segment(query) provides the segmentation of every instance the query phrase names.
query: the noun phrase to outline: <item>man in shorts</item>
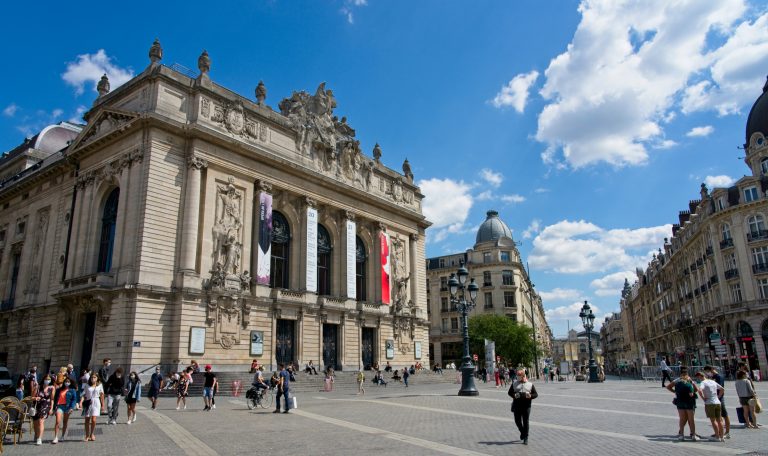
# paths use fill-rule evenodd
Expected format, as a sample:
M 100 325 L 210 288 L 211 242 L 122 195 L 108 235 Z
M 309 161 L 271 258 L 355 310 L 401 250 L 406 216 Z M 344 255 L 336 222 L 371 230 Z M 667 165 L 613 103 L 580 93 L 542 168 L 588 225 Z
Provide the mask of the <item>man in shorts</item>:
M 209 412 L 212 408 L 213 403 L 212 402 L 214 392 L 217 382 L 216 375 L 212 371 L 212 365 L 205 365 L 204 381 L 203 394 L 205 406 L 204 410 Z
M 703 372 L 697 372 L 695 375 L 697 381 L 699 381 L 700 394 L 705 404 L 705 408 L 706 416 L 710 419 L 714 432 L 714 436 L 711 440 L 722 442 L 724 441 L 724 432 L 721 411 L 721 404 L 719 398 L 724 392 L 724 388 L 713 380 L 706 378 Z
M 721 415 L 724 421 L 724 439 L 730 439 L 730 421 L 728 413 L 727 408 L 724 401 L 724 395 L 719 397 L 721 405 Z M 708 365 L 703 368 L 705 375 L 706 375 L 717 383 L 724 388 L 724 378 L 715 367 Z
M 159 366 L 156 366 L 155 371 L 152 375 L 150 381 L 150 386 L 148 396 L 152 404 L 151 409 L 154 410 L 156 409 L 156 405 L 159 394 L 162 389 L 164 381 Z

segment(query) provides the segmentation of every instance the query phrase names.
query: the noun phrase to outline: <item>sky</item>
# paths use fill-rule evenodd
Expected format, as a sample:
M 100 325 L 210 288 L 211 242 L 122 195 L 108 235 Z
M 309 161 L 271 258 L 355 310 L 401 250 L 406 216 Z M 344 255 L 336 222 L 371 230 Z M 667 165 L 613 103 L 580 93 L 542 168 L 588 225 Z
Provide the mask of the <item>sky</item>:
M 463 251 L 473 246 L 476 229 L 489 209 L 496 209 L 510 228 L 546 309 L 555 336 L 565 335 L 568 327 L 581 329 L 577 314 L 585 299 L 596 309 L 597 322 L 618 309 L 623 279 L 634 281 L 636 267 L 644 268 L 690 200 L 698 199 L 701 182 L 711 188 L 727 186 L 749 171 L 742 159 L 746 118 L 768 75 L 768 3 L 748 0 L 536 1 L 265 0 L 261 1 L 185 2 L 182 9 L 169 2 L 134 1 L 120 6 L 85 1 L 70 9 L 52 2 L 12 2 L 5 6 L 0 32 L 4 48 L 4 70 L 0 74 L 0 149 L 6 152 L 53 121 L 78 121 L 96 98 L 95 82 L 106 72 L 114 89 L 149 65 L 147 54 L 154 38 L 161 40 L 164 65 L 179 64 L 196 71 L 197 58 L 204 48 L 211 57 L 212 80 L 251 99 L 260 79 L 268 89 L 267 105 L 274 107 L 294 90 L 313 91 L 324 80 L 337 98 L 336 115 L 347 117 L 368 156 L 377 141 L 383 150 L 382 162 L 398 171 L 406 157 L 425 196 L 424 213 L 434 225 L 426 232 L 428 257 Z

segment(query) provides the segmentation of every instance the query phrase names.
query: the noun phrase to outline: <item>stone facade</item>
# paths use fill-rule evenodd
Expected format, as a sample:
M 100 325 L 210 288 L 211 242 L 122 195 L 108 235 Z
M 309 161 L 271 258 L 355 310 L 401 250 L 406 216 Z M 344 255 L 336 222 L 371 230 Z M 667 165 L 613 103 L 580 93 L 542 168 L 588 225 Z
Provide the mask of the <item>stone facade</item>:
M 421 211 L 422 196 L 409 169 L 404 175 L 382 165 L 378 144 L 372 160 L 363 154 L 353 128 L 334 115 L 335 97 L 322 83 L 313 94 L 298 91 L 279 103 L 280 113 L 265 105 L 266 87 L 259 82 L 256 103 L 210 81 L 211 58 L 205 53 L 199 57 L 197 78 L 161 64 L 162 50 L 157 41 L 150 52 L 150 65 L 140 74 L 110 93 L 106 76 L 99 84 L 99 96 L 84 117 L 87 123 L 65 149 L 19 173 L 17 155 L 9 154 L 0 161 L 0 175 L 6 176 L 0 188 L 0 297 L 0 352 L 12 370 L 24 370 L 30 365 L 93 365 L 109 355 L 115 364 L 140 370 L 156 364 L 172 370 L 195 359 L 213 362 L 218 370 L 244 369 L 254 357 L 273 369 L 278 362 L 308 363 L 340 369 L 359 369 L 375 363 L 412 364 L 429 356 L 424 260 L 424 231 L 429 225 Z M 29 146 L 25 157 L 37 158 L 41 153 Z
M 555 365 L 559 367 L 561 362 L 567 362 L 570 369 L 587 370 L 589 363 L 589 359 L 588 340 L 586 331 L 578 332 L 574 329 L 570 329 L 566 338 L 556 338 L 552 340 L 552 358 Z M 604 365 L 603 351 L 599 335 L 600 334 L 593 331 L 591 335 L 591 339 L 593 351 L 593 357 L 598 365 Z
M 479 229 L 476 243 L 473 248 L 465 252 L 427 259 L 427 285 L 431 352 L 434 356 L 430 361 L 442 365 L 452 362 L 459 364 L 463 355 L 461 314 L 451 304 L 447 281 L 463 262 L 480 288 L 475 307 L 469 316 L 490 313 L 504 315 L 517 322 L 529 326 L 535 325 L 537 341 L 544 355 L 538 360 L 541 366 L 550 352 L 552 335 L 546 320 L 541 298 L 535 290 L 523 263 L 510 231 L 494 211 L 489 211 L 487 220 Z

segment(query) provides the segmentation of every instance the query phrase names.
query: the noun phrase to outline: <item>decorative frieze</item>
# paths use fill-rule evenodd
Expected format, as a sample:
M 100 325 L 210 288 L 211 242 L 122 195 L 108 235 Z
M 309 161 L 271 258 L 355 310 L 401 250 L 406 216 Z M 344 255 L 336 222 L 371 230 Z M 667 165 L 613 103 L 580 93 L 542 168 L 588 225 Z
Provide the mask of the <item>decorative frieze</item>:
M 75 184 L 75 188 L 79 189 L 83 189 L 91 185 L 97 185 L 103 181 L 108 180 L 121 173 L 123 169 L 129 168 L 143 161 L 144 153 L 143 147 L 138 147 L 121 155 L 117 158 L 98 168 L 82 172 L 77 178 Z

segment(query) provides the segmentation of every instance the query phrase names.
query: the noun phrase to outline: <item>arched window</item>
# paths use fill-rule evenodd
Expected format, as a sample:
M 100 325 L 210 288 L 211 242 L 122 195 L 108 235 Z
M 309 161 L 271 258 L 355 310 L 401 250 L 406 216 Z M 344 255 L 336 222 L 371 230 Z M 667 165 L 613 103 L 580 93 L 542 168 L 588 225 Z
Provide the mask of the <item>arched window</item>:
M 746 322 L 742 320 L 743 321 L 739 321 L 737 328 L 737 337 L 752 337 L 754 334 L 752 329 L 750 325 Z
M 290 242 L 291 236 L 290 231 L 290 227 L 284 215 L 277 211 L 273 211 L 272 216 L 272 233 L 270 271 L 270 286 L 273 288 L 289 288 L 289 260 Z
M 731 239 L 730 226 L 726 223 L 725 222 L 722 226 L 721 230 L 722 234 L 722 240 L 725 241 Z
M 331 295 L 331 267 L 332 247 L 331 238 L 326 228 L 322 225 L 318 223 L 317 230 L 317 286 L 319 295 Z
M 102 215 L 102 222 L 99 248 L 97 272 L 109 272 L 111 268 L 114 245 L 117 213 L 119 198 L 119 187 L 111 191 L 106 200 Z
M 749 231 L 752 236 L 759 236 L 765 229 L 764 222 L 764 218 L 760 215 L 755 215 L 748 218 Z
M 588 350 L 586 350 L 586 345 L 583 343 L 582 342 L 579 346 L 579 349 L 580 353 L 584 353 Z
M 365 301 L 367 298 L 366 288 L 367 276 L 367 254 L 364 243 L 361 238 L 356 236 L 356 301 Z
M 761 170 L 763 174 L 768 174 L 768 158 L 762 158 L 760 166 L 761 166 Z

